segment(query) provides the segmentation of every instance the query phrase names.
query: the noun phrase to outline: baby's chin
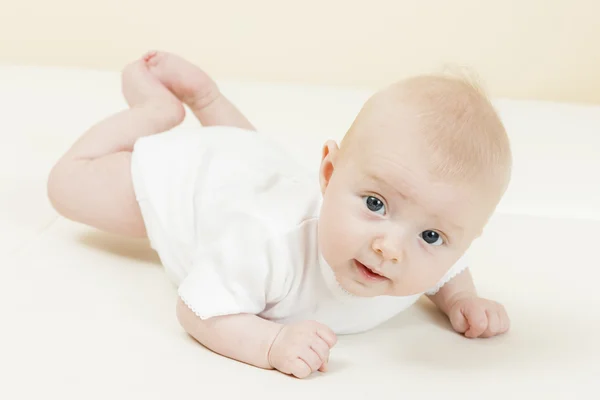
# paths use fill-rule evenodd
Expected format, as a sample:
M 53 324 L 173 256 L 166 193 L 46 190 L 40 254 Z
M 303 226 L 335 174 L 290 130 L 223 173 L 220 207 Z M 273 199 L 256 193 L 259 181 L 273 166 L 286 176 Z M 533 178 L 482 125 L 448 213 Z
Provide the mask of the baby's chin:
M 385 295 L 386 291 L 385 288 L 381 287 L 383 285 L 366 285 L 357 281 L 347 274 L 340 274 L 336 273 L 336 278 L 338 285 L 345 294 L 355 297 L 374 297 L 378 296 Z
M 383 292 L 379 292 L 371 290 L 368 288 L 360 287 L 360 285 L 354 282 L 349 284 L 343 284 L 338 281 L 338 284 L 342 291 L 346 294 L 353 297 L 362 297 L 366 298 L 371 297 L 375 297 L 383 295 Z
M 354 297 L 373 297 L 382 296 L 405 297 L 411 297 L 416 295 L 420 295 L 427 291 L 429 287 L 420 288 L 413 285 L 408 286 L 404 285 L 395 285 L 391 282 L 385 285 L 381 284 L 375 284 L 371 285 L 358 282 L 350 277 L 337 277 L 337 282 L 339 286 L 345 293 Z

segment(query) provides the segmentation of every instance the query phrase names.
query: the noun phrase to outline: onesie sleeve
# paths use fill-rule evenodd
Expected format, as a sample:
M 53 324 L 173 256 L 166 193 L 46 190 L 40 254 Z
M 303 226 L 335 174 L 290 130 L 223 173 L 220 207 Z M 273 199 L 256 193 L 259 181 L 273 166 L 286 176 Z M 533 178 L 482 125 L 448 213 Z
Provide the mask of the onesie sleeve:
M 450 281 L 459 274 L 468 268 L 469 264 L 468 257 L 464 254 L 449 270 L 437 284 L 437 285 L 424 293 L 427 295 L 432 296 L 436 294 L 444 285 Z
M 261 313 L 269 302 L 276 301 L 284 294 L 288 270 L 282 265 L 276 266 L 278 257 L 273 252 L 285 252 L 269 234 L 265 228 L 251 221 L 239 221 L 248 217 L 240 215 L 233 228 L 225 221 L 221 227 L 212 226 L 220 231 L 208 230 L 202 239 L 207 241 L 197 253 L 194 259 L 192 269 L 179 285 L 178 294 L 182 301 L 199 317 L 203 319 L 219 316 L 246 313 L 255 315 Z

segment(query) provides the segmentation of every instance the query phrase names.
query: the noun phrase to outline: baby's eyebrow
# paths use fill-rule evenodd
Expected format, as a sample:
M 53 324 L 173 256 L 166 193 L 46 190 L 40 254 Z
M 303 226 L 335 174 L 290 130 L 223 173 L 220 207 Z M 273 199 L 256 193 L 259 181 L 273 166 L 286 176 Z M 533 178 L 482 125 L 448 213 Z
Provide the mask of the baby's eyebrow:
M 402 191 L 398 188 L 390 184 L 386 181 L 380 177 L 372 173 L 370 173 L 366 175 L 368 179 L 374 182 L 380 186 L 388 188 L 396 194 L 403 199 L 408 199 L 409 197 Z
M 404 192 L 397 187 L 390 184 L 386 181 L 377 175 L 372 173 L 368 173 L 366 177 L 380 186 L 384 187 L 392 191 L 400 197 L 405 200 L 409 199 L 416 202 L 417 199 L 412 198 Z M 447 218 L 441 216 L 437 214 L 431 214 L 435 219 L 440 222 L 440 225 L 444 225 L 450 228 L 458 234 L 462 235 L 464 232 L 464 228 L 458 224 L 454 223 Z
M 446 220 L 445 224 L 450 226 L 450 227 L 454 229 L 452 230 L 462 235 L 464 232 L 464 228 L 461 226 L 454 223 L 450 221 Z M 438 220 L 443 221 L 443 220 L 438 217 Z
M 446 217 L 442 216 L 438 214 L 432 214 L 432 216 L 440 226 L 444 227 L 444 231 L 447 227 L 455 236 L 462 236 L 464 233 L 464 227 L 461 226 L 456 223 L 452 222 L 452 220 Z

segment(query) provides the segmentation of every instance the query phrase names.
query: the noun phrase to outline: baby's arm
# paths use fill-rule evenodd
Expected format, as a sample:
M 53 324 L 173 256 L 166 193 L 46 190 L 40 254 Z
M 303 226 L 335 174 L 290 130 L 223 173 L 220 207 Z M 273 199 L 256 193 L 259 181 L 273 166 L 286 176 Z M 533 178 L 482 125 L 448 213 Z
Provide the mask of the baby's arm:
M 469 297 L 477 297 L 477 292 L 469 269 L 465 269 L 464 271 L 445 284 L 434 296 L 428 296 L 439 309 L 447 315 L 450 313 L 450 310 L 454 302 L 460 298 Z
M 504 333 L 509 329 L 510 322 L 504 307 L 498 303 L 478 296 L 470 271 L 466 269 L 447 283 L 434 295 L 428 296 L 437 307 L 448 316 L 453 327 L 458 332 L 463 333 L 468 337 L 489 337 Z
M 206 347 L 218 354 L 261 368 L 268 369 L 274 368 L 284 373 L 293 375 L 299 378 L 303 378 L 318 370 L 326 371 L 330 349 L 336 342 L 335 334 L 326 326 L 312 321 L 306 321 L 295 324 L 285 325 L 266 320 L 251 314 L 240 314 L 215 317 L 203 320 L 196 316 L 180 298 L 177 305 L 177 317 L 183 328 L 195 339 Z
M 183 328 L 195 339 L 213 351 L 220 354 L 267 370 L 272 368 L 268 359 L 269 350 L 276 337 L 283 325 L 268 321 L 251 314 L 243 314 L 218 317 L 202 320 L 195 315 L 180 298 L 177 305 L 177 317 Z

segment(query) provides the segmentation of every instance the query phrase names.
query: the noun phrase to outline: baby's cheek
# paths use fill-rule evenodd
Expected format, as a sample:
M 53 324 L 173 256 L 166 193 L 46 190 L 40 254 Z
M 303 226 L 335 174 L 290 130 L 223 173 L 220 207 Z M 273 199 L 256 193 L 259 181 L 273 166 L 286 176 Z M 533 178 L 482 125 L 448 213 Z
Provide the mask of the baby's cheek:
M 319 221 L 321 234 L 320 242 L 321 250 L 326 257 L 331 259 L 331 261 L 352 258 L 352 252 L 356 250 L 360 245 L 360 233 L 365 231 L 364 227 L 360 227 L 360 222 L 351 203 L 351 199 L 347 196 L 338 195 L 330 197 L 324 202 Z
M 321 249 L 324 255 L 332 261 L 348 258 L 345 254 L 349 252 L 354 247 L 352 237 L 352 228 L 348 226 L 348 221 L 341 216 L 333 215 L 329 215 L 329 218 L 322 220 L 321 223 L 324 223 L 323 230 L 323 236 L 321 242 Z
M 339 226 L 336 222 L 335 215 L 327 213 L 323 213 L 319 220 L 319 246 L 321 251 L 327 260 L 335 256 L 340 245 L 339 242 Z
M 413 292 L 423 292 L 429 290 L 437 285 L 440 280 L 445 276 L 445 272 L 439 269 L 432 265 L 428 265 L 426 266 L 418 267 L 413 270 L 413 276 L 409 281 L 413 282 L 412 286 Z
M 330 221 L 328 232 L 329 230 L 328 241 L 331 247 L 335 249 L 336 253 L 344 249 L 348 244 L 351 233 L 348 226 L 347 222 L 340 218 Z

